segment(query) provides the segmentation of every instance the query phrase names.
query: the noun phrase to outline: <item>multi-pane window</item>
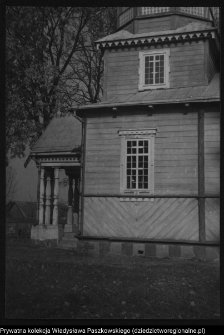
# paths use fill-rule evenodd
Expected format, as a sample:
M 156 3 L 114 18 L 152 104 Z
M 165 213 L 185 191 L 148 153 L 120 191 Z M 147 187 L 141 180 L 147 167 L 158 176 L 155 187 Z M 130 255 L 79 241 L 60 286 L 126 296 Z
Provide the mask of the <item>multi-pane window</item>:
M 169 56 L 170 52 L 169 49 L 164 49 L 159 51 L 143 51 L 139 52 L 139 57 L 140 61 L 139 68 L 139 90 L 151 89 L 162 88 L 170 88 L 169 81 Z
M 152 84 L 150 85 L 157 84 L 164 84 L 164 75 L 165 77 L 164 70 L 164 55 L 154 55 L 150 56 L 146 56 L 145 59 L 145 85 Z
M 127 140 L 126 145 L 127 143 L 126 154 L 127 152 L 126 171 L 126 185 L 128 190 L 136 190 L 138 189 L 143 190 L 147 190 L 149 185 L 149 140 Z
M 139 194 L 153 194 L 154 190 L 154 143 L 156 132 L 155 128 L 151 129 L 147 129 L 129 130 L 119 130 L 119 134 L 121 137 L 121 178 L 120 182 L 121 187 L 120 189 L 122 194 L 132 195 Z

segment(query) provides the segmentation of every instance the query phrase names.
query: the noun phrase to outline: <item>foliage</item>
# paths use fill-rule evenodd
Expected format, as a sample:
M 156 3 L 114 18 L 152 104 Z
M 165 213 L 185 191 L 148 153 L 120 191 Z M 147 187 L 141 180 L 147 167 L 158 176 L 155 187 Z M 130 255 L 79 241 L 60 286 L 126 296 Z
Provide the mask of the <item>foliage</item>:
M 18 183 L 16 177 L 16 170 L 9 166 L 6 169 L 6 202 L 13 201 L 13 199 L 18 190 Z
M 63 115 L 75 105 L 98 102 L 102 93 L 102 86 L 101 82 L 103 71 L 103 62 L 102 55 L 96 50 L 93 41 L 113 32 L 116 27 L 116 9 L 111 7 L 15 7 L 11 6 L 6 8 L 6 149 L 11 151 L 11 157 L 22 157 L 27 144 L 32 147 L 60 106 Z

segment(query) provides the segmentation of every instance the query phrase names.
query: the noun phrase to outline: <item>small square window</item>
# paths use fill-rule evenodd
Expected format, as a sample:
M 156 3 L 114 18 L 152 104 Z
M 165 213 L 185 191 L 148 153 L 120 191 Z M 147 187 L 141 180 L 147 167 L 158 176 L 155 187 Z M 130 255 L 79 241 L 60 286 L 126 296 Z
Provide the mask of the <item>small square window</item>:
M 170 49 L 164 49 L 159 51 L 155 50 L 151 51 L 143 51 L 139 52 L 139 57 L 140 61 L 139 68 L 139 90 L 155 89 L 160 88 L 170 88 L 169 81 L 169 61 Z

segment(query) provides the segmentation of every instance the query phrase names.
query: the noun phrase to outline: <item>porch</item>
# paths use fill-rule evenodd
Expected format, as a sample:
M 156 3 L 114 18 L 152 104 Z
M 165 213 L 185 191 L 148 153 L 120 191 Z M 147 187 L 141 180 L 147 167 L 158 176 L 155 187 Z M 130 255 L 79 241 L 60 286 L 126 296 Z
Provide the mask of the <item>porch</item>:
M 81 137 L 82 125 L 80 120 L 72 116 L 68 117 L 62 117 L 58 116 L 52 120 L 39 140 L 33 149 L 31 157 L 36 163 L 38 170 L 37 201 L 36 225 L 31 228 L 31 238 L 33 242 L 38 243 L 44 242 L 45 244 L 56 245 L 62 240 L 72 240 L 73 247 L 76 247 L 78 241 L 74 237 L 80 230 L 79 199 L 79 194 L 81 171 L 80 172 L 81 158 Z M 58 207 L 60 188 L 59 177 L 63 169 L 67 177 L 67 182 L 66 187 L 68 188 L 67 209 L 67 216 L 65 224 L 60 224 L 58 218 Z

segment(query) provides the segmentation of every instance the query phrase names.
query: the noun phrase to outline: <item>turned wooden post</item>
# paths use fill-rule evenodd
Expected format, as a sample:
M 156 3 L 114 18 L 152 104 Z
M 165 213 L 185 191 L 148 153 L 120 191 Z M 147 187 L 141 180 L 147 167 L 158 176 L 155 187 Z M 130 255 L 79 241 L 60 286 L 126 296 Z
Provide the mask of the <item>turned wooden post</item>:
M 68 205 L 67 220 L 67 224 L 72 224 L 73 218 L 72 220 L 73 212 L 72 206 L 73 194 L 73 176 L 69 175 L 69 181 L 68 198 Z
M 53 206 L 54 204 L 53 213 L 53 220 L 52 224 L 54 225 L 58 225 L 58 205 L 59 189 L 59 168 L 55 168 L 54 171 L 54 180 L 55 178 L 54 187 L 54 199 Z
M 49 225 L 50 223 L 51 204 L 51 172 L 50 170 L 46 170 L 47 177 L 46 180 L 46 194 L 45 211 L 45 224 Z
M 36 219 L 38 223 L 39 221 L 39 210 L 40 194 L 40 177 L 41 171 L 40 164 L 37 165 L 38 169 L 38 175 L 37 190 L 37 204 L 36 215 Z
M 41 168 L 40 177 L 40 185 L 39 202 L 39 223 L 41 226 L 44 222 L 44 177 L 45 169 L 43 168 Z

